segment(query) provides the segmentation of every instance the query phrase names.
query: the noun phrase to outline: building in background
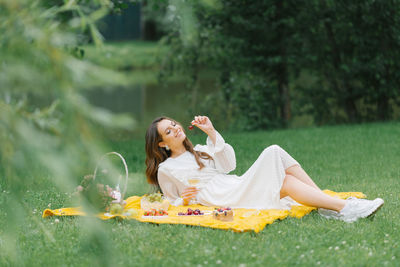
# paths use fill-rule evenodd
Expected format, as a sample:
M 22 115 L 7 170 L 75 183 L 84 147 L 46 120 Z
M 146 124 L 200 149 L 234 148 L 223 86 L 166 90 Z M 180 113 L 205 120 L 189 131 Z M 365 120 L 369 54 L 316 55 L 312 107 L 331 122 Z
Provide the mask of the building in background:
M 131 4 L 126 8 L 122 9 L 121 12 L 115 12 L 111 13 L 104 18 L 99 24 L 99 29 L 106 41 L 138 40 L 142 38 L 141 19 L 141 6 L 138 2 L 137 4 Z
M 162 15 L 164 11 L 161 9 L 154 11 L 144 1 L 141 3 L 130 3 L 119 12 L 113 12 L 108 15 L 98 23 L 99 29 L 106 41 L 140 40 L 152 41 L 156 41 L 160 39 L 164 33 L 160 26 L 156 17 Z

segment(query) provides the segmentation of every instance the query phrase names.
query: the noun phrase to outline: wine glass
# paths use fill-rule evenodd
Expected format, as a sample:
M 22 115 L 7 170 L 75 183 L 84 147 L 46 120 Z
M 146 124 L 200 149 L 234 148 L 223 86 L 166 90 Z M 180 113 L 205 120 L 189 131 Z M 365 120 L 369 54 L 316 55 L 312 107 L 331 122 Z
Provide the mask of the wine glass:
M 187 179 L 189 186 L 194 187 L 197 189 L 198 189 L 197 185 L 199 184 L 200 180 L 198 177 L 192 177 Z M 195 196 L 190 202 L 192 203 L 190 204 L 197 204 L 197 201 Z

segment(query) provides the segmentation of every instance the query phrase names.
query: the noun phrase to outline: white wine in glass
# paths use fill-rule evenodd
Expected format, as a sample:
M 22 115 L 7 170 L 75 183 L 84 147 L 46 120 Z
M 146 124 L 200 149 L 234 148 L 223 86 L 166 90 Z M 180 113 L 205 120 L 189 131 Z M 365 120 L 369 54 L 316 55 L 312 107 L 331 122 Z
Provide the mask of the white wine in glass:
M 200 180 L 197 178 L 189 178 L 188 181 L 189 185 L 194 186 L 196 186 L 199 182 Z

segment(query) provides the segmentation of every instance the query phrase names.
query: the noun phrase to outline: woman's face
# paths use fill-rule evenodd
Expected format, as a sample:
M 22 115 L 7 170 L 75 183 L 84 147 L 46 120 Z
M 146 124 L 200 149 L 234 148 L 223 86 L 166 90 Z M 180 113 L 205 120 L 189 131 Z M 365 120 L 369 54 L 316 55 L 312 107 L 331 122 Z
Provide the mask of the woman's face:
M 157 129 L 162 138 L 162 142 L 159 143 L 159 146 L 164 147 L 168 144 L 168 147 L 173 148 L 180 146 L 183 142 L 185 140 L 186 136 L 181 125 L 180 125 L 174 121 L 168 120 L 169 119 L 164 119 L 157 124 Z

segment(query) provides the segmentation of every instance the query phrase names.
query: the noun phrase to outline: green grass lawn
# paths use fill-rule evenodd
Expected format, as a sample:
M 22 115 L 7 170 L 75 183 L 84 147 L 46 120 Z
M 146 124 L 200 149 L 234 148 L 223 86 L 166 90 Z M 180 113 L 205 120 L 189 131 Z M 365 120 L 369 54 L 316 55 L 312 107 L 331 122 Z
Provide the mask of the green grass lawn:
M 298 160 L 320 187 L 340 191 L 362 191 L 370 198 L 382 197 L 386 205 L 371 219 L 364 219 L 352 224 L 322 218 L 315 211 L 301 219 L 289 218 L 269 225 L 259 234 L 243 233 L 180 225 L 158 225 L 127 221 L 103 221 L 84 218 L 59 218 L 60 222 L 56 223 L 55 218 L 41 219 L 41 213 L 50 204 L 53 209 L 68 204 L 68 195 L 42 182 L 42 189 L 32 188 L 25 193 L 26 217 L 22 218 L 15 238 L 17 245 L 13 262 L 0 251 L 0 265 L 40 266 L 83 266 L 87 265 L 158 266 L 279 266 L 299 265 L 306 266 L 398 266 L 400 258 L 400 210 L 399 206 L 400 178 L 400 123 L 362 125 L 267 131 L 248 133 L 224 133 L 224 138 L 236 149 L 237 169 L 233 172 L 240 175 L 247 170 L 266 146 L 273 144 L 279 144 Z M 144 140 L 129 140 L 113 143 L 111 148 L 125 155 L 130 170 L 129 195 L 146 193 L 149 189 L 145 182 L 144 169 Z M 2 190 L 0 194 L 0 236 L 4 235 L 2 227 L 8 223 L 2 207 L 8 193 Z M 193 143 L 204 142 L 206 137 L 196 134 L 192 139 Z M 0 240 L 0 247 L 6 245 L 4 240 Z M 88 166 L 88 173 L 93 169 Z

